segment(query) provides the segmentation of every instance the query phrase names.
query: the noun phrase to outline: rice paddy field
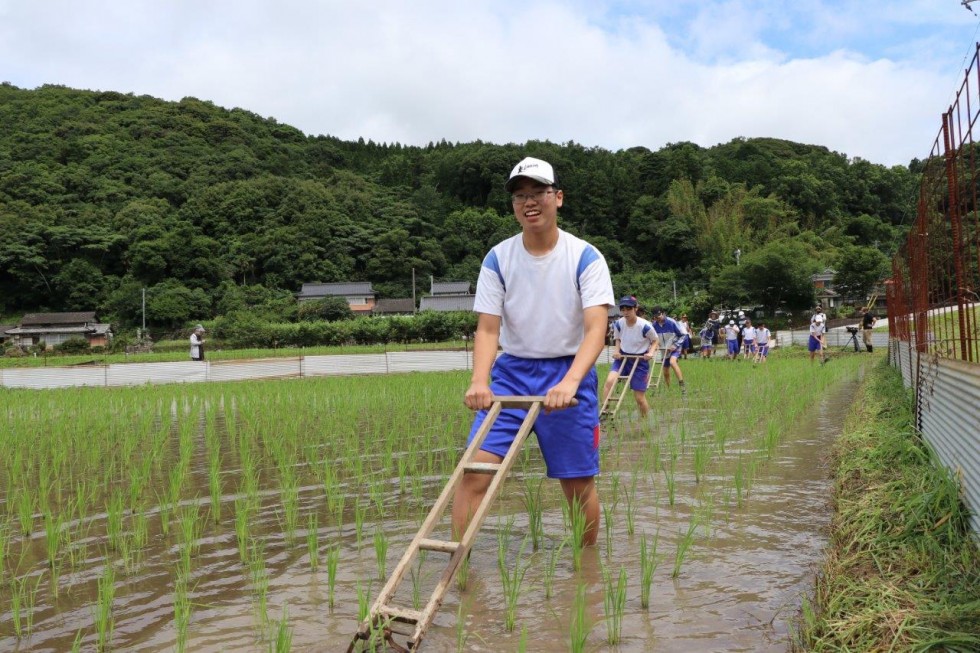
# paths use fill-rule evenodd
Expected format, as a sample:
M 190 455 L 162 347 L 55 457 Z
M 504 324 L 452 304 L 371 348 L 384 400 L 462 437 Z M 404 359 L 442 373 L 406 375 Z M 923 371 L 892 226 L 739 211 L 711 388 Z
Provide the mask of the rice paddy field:
M 472 417 L 461 403 L 469 372 L 242 382 L 238 383 L 0 392 L 0 651 L 345 651 L 355 630 L 459 460 Z M 599 486 L 603 517 L 598 546 L 582 549 L 573 533 L 581 526 L 566 507 L 557 482 L 544 478 L 544 466 L 532 437 L 422 647 L 427 651 L 787 651 L 792 627 L 826 540 L 830 480 L 824 462 L 869 356 L 836 356 L 829 365 L 812 364 L 802 356 L 781 352 L 765 363 L 682 360 L 689 392 L 682 398 L 676 385 L 650 390 L 651 416 L 640 421 L 630 395 L 602 435 Z M 430 553 L 413 568 L 397 599 L 404 607 L 422 606 L 445 564 L 444 554 Z M 441 535 L 449 540 L 448 516 Z

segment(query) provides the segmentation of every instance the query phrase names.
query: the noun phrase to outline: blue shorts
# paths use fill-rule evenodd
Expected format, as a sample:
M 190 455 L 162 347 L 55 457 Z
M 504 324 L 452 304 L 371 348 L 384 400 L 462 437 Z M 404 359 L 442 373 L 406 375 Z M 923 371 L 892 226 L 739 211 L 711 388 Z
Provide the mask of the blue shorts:
M 619 373 L 620 377 L 624 377 L 628 376 L 634 364 L 636 364 L 636 369 L 630 381 L 630 388 L 635 391 L 643 392 L 647 390 L 649 383 L 649 360 L 631 358 L 614 360 L 610 370 Z
M 671 364 L 671 358 L 675 359 L 681 357 L 681 351 L 679 348 L 669 352 L 665 352 L 663 363 L 663 368 L 669 368 Z
M 808 348 L 809 352 L 815 352 L 821 350 L 821 345 L 819 340 L 810 334 L 808 344 Z
M 691 345 L 691 340 L 689 335 L 684 335 L 678 346 L 682 349 L 690 349 Z
M 760 344 L 758 350 L 759 355 L 763 358 L 767 357 L 769 350 L 769 343 Z
M 594 366 L 582 381 L 576 394 L 578 405 L 546 414 L 542 411 L 537 418 L 534 429 L 550 478 L 576 478 L 596 476 L 599 472 L 598 378 Z M 572 364 L 573 356 L 551 359 L 527 359 L 505 354 L 500 355 L 492 368 L 490 388 L 495 396 L 543 396 L 551 388 L 560 382 Z M 506 455 L 528 411 L 517 409 L 504 409 L 495 421 L 480 449 L 502 457 Z M 487 414 L 484 410 L 477 413 L 468 440 L 469 445 Z
M 753 340 L 743 340 L 744 348 L 747 353 L 756 353 L 755 341 Z
M 739 345 L 738 340 L 726 340 L 727 344 L 727 350 L 729 354 L 737 354 L 739 351 Z

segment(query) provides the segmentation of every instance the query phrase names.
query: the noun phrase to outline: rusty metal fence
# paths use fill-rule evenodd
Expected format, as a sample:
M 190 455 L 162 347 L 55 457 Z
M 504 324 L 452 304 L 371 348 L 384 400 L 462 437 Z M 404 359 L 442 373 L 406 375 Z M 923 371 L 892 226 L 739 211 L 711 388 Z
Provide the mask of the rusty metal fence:
M 980 47 L 979 43 L 955 99 L 942 117 L 940 129 L 922 171 L 916 218 L 905 243 L 892 261 L 892 276 L 886 283 L 891 363 L 900 369 L 906 384 L 914 390 L 916 426 L 943 462 L 960 478 L 966 503 L 973 513 L 972 529 L 980 534 L 980 320 L 980 192 L 980 160 L 974 131 L 980 130 Z

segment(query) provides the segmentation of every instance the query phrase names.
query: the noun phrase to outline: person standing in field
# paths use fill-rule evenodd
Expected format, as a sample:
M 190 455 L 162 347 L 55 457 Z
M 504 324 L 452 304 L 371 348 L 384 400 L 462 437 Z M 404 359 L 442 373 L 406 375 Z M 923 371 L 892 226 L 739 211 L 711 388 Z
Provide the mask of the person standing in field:
M 756 343 L 757 351 L 755 361 L 755 363 L 765 363 L 768 355 L 771 337 L 771 332 L 766 326 L 762 321 L 756 331 Z
M 716 345 L 720 344 L 720 337 L 722 330 L 722 324 L 717 311 L 711 311 L 704 327 L 710 342 L 710 346 L 707 351 L 707 359 L 712 356 Z M 702 341 L 702 354 L 705 353 L 703 345 Z
M 529 156 L 515 166 L 506 184 L 521 232 L 493 247 L 483 261 L 478 279 L 474 308 L 478 315 L 471 382 L 464 396 L 465 406 L 478 411 L 468 438 L 472 441 L 496 395 L 544 396 L 543 409 L 534 427 L 550 478 L 558 479 L 569 505 L 578 502 L 587 522 L 583 544 L 594 545 L 599 531 L 600 505 L 594 478 L 599 471 L 598 376 L 594 365 L 605 344 L 608 310 L 615 300 L 608 267 L 603 255 L 589 243 L 558 228 L 557 220 L 564 198 L 551 164 Z M 491 483 L 490 475 L 466 474 L 455 492 L 452 510 L 453 536 L 460 539 Z M 473 462 L 500 463 L 509 449 L 524 418 L 525 410 L 502 410 Z M 498 344 L 503 351 L 498 359 Z
M 868 353 L 873 353 L 872 337 L 873 329 L 877 321 L 877 319 L 871 311 L 870 307 L 862 307 L 862 339 Z
M 728 324 L 725 326 L 725 330 L 727 350 L 727 355 L 730 360 L 736 360 L 739 352 L 739 338 L 740 330 L 734 320 L 729 320 Z
M 681 343 L 680 344 L 681 358 L 686 359 L 691 347 L 691 331 L 687 316 L 686 314 L 682 314 L 677 322 L 678 326 L 681 330 L 683 334 Z
M 816 315 L 811 323 L 809 332 L 808 347 L 810 354 L 810 361 L 812 362 L 819 351 L 822 363 L 826 362 L 824 350 L 825 346 L 824 334 L 825 332 L 824 320 L 820 315 Z
M 686 394 L 686 387 L 678 361 L 681 352 L 682 332 L 676 321 L 666 315 L 664 309 L 658 307 L 653 309 L 654 320 L 653 325 L 660 341 L 660 346 L 664 349 L 663 376 L 667 388 L 670 386 L 670 373 L 672 369 L 677 377 L 682 396 Z
M 635 297 L 627 296 L 620 299 L 619 308 L 623 316 L 613 323 L 614 343 L 613 363 L 606 379 L 603 391 L 603 401 L 607 400 L 616 385 L 618 378 L 628 376 L 633 366 L 637 366 L 630 379 L 630 385 L 641 416 L 645 418 L 650 410 L 646 397 L 646 393 L 650 378 L 649 360 L 654 356 L 658 346 L 658 340 L 652 324 L 647 320 L 637 317 L 638 304 Z M 637 357 L 639 358 L 624 358 L 624 356 Z
M 756 329 L 752 324 L 751 319 L 747 318 L 742 328 L 742 339 L 744 350 L 743 357 L 747 359 L 756 355 Z
M 192 361 L 205 361 L 204 348 L 204 337 L 205 330 L 203 326 L 198 324 L 195 328 L 190 337 L 190 357 Z

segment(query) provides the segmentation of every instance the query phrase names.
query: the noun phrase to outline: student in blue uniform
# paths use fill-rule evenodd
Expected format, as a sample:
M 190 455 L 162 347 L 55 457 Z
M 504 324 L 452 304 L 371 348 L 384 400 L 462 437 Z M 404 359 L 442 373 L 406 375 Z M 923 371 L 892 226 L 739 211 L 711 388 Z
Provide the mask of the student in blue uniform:
M 638 304 L 635 297 L 627 296 L 620 299 L 619 306 L 622 317 L 613 323 L 614 344 L 613 363 L 606 379 L 603 391 L 603 402 L 607 399 L 614 388 L 619 377 L 629 375 L 632 367 L 637 366 L 630 380 L 630 385 L 641 416 L 645 418 L 650 410 L 646 397 L 646 392 L 650 379 L 650 370 L 649 361 L 657 351 L 658 341 L 652 324 L 647 320 L 637 317 Z M 638 356 L 642 358 L 624 358 L 624 356 Z
M 470 432 L 470 442 L 483 421 L 495 395 L 545 396 L 543 410 L 534 427 L 550 478 L 558 478 L 568 503 L 579 502 L 586 518 L 585 544 L 595 544 L 599 530 L 600 508 L 594 477 L 599 471 L 599 434 L 598 381 L 594 363 L 604 348 L 609 306 L 615 301 L 608 267 L 602 254 L 590 244 L 558 228 L 557 220 L 564 198 L 550 163 L 529 156 L 515 166 L 506 185 L 521 232 L 493 247 L 482 262 L 473 309 L 479 314 L 474 344 L 472 377 L 464 398 L 465 406 L 479 411 Z M 452 524 L 454 537 L 461 537 L 491 482 L 490 475 L 466 474 L 458 487 L 453 501 Z M 507 409 L 498 418 L 473 462 L 499 463 L 510 448 L 526 412 Z
M 678 382 L 682 395 L 686 395 L 686 389 L 684 379 L 677 360 L 681 353 L 680 345 L 683 335 L 682 331 L 674 320 L 666 316 L 664 309 L 658 307 L 653 309 L 654 320 L 653 325 L 659 339 L 660 346 L 664 351 L 663 373 L 666 386 L 670 387 L 670 373 L 672 369 L 678 378 Z

